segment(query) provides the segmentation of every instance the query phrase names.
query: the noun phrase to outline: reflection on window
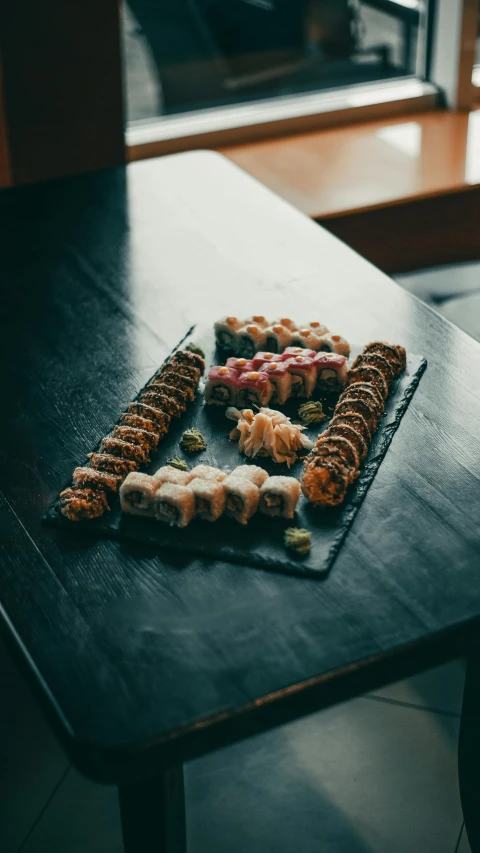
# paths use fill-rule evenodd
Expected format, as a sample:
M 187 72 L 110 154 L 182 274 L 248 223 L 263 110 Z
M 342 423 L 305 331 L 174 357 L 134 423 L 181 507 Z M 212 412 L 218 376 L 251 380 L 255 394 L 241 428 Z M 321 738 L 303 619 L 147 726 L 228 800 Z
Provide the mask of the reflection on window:
M 131 121 L 278 96 L 302 93 L 366 82 L 396 78 L 415 73 L 419 24 L 427 0 L 128 0 L 124 10 L 123 23 L 127 118 Z
M 476 46 L 475 64 L 473 69 L 472 78 L 472 82 L 475 87 L 480 88 L 480 12 L 479 15 Z

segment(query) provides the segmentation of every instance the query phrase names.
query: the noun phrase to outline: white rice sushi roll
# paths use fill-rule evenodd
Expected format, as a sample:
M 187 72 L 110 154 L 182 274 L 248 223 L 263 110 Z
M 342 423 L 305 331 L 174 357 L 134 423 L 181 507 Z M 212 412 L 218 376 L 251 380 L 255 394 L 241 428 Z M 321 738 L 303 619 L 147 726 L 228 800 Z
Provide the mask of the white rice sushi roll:
M 167 482 L 179 485 L 187 485 L 192 478 L 192 471 L 184 471 L 168 465 L 160 468 L 153 474 L 153 479 L 155 480 L 157 489 L 162 484 Z
M 307 327 L 302 327 L 292 334 L 292 347 L 301 347 L 309 350 L 318 351 L 320 344 L 320 335 L 316 335 L 312 330 Z
M 216 482 L 221 482 L 225 480 L 227 476 L 227 472 L 215 467 L 204 464 L 196 465 L 189 473 L 191 474 L 191 481 L 198 478 Z
M 294 333 L 283 325 L 279 323 L 274 323 L 265 330 L 265 344 L 263 348 L 267 351 L 275 353 L 282 353 L 286 347 L 291 346 Z
M 235 352 L 236 348 L 237 332 L 243 326 L 243 321 L 239 320 L 235 317 L 231 316 L 227 316 L 215 322 L 214 327 L 216 343 L 220 349 Z
M 190 487 L 185 485 L 180 485 L 170 482 L 164 482 L 156 492 L 153 501 L 155 517 L 160 521 L 183 528 L 189 524 L 193 517 L 195 509 L 195 498 L 194 493 Z
M 242 524 L 246 524 L 251 517 L 256 512 L 259 501 L 259 490 L 257 486 L 244 477 L 236 476 L 229 476 L 223 483 L 226 501 L 224 514 Z
M 261 467 L 254 465 L 245 465 L 240 465 L 235 468 L 230 475 L 231 478 L 238 477 L 251 481 L 255 486 L 260 487 L 268 478 L 268 473 Z
M 120 487 L 120 503 L 122 511 L 129 514 L 152 517 L 154 514 L 153 506 L 154 496 L 158 488 L 158 484 L 153 477 L 143 473 L 137 472 L 130 472 L 125 479 Z
M 239 356 L 248 359 L 252 358 L 257 352 L 264 349 L 265 337 L 265 330 L 256 324 L 246 324 L 239 329 L 237 333 L 236 346 L 235 352 Z
M 350 345 L 346 339 L 339 335 L 333 334 L 328 334 L 320 337 L 320 345 L 317 351 L 330 352 L 346 356 L 347 358 L 350 354 Z
M 195 516 L 206 521 L 213 522 L 217 520 L 223 513 L 225 506 L 225 490 L 223 484 L 217 481 L 199 478 L 194 478 L 189 485 L 194 495 L 195 501 Z
M 259 510 L 264 514 L 272 516 L 277 516 L 290 519 L 294 517 L 294 512 L 300 496 L 301 490 L 300 483 L 294 477 L 282 476 L 271 476 L 264 482 L 260 488 L 260 499 Z

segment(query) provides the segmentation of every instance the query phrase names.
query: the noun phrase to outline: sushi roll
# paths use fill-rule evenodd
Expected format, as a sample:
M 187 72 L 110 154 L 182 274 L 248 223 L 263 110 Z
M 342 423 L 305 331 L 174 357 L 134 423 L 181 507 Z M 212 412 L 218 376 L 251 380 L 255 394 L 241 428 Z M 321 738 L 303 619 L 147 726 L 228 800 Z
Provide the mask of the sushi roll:
M 292 385 L 292 377 L 288 367 L 288 362 L 277 362 L 273 361 L 265 364 L 260 368 L 260 372 L 265 373 L 274 388 L 270 403 L 276 403 L 280 405 L 286 402 L 291 395 Z
M 245 320 L 243 325 L 254 324 L 258 326 L 262 329 L 265 329 L 269 325 L 269 321 L 262 315 L 255 315 L 250 317 Z
M 311 330 L 316 337 L 321 337 L 326 335 L 330 332 L 327 327 L 318 321 L 313 321 L 302 324 L 301 328 L 307 328 Z
M 74 483 L 83 488 L 85 487 L 93 489 L 101 489 L 114 494 L 117 490 L 119 485 L 122 481 L 122 476 L 104 471 L 97 470 L 91 467 L 76 467 L 73 473 L 72 479 Z
M 373 367 L 362 366 L 348 371 L 347 387 L 350 387 L 356 383 L 361 383 L 368 382 L 372 384 L 381 396 L 383 403 L 386 399 L 389 392 L 389 387 L 381 372 L 377 368 Z
M 107 436 L 102 441 L 98 452 L 134 461 L 139 466 L 149 461 L 149 453 L 142 447 L 111 436 Z
M 227 316 L 214 323 L 214 328 L 216 344 L 220 349 L 235 352 L 236 350 L 237 333 L 244 323 L 233 316 Z
M 352 426 L 363 438 L 368 445 L 370 443 L 372 436 L 367 420 L 361 415 L 353 412 L 349 412 L 341 414 L 335 413 L 329 424 L 329 429 L 333 429 L 337 423 L 347 424 Z
M 175 352 L 171 357 L 169 361 L 170 364 L 187 366 L 197 371 L 199 376 L 203 376 L 205 369 L 205 361 L 204 357 L 187 349 L 183 349 Z
M 268 473 L 261 467 L 254 465 L 248 465 L 239 465 L 231 472 L 230 477 L 239 477 L 251 481 L 255 486 L 260 487 L 268 478 Z
M 129 404 L 127 414 L 133 414 L 155 422 L 160 438 L 164 437 L 167 433 L 171 420 L 171 416 L 164 412 L 152 406 L 139 402 L 134 402 Z
M 197 387 L 201 376 L 201 369 L 189 363 L 169 361 L 159 369 L 155 374 L 155 378 L 169 374 L 174 371 L 177 376 L 186 377 L 195 382 L 195 387 Z
M 189 401 L 193 401 L 195 397 L 195 393 L 198 386 L 198 381 L 189 376 L 177 373 L 175 365 L 168 365 L 163 372 L 157 375 L 153 381 L 155 383 L 160 379 L 169 385 L 183 390 L 187 395 Z
M 60 493 L 60 512 L 71 521 L 76 522 L 86 520 L 92 520 L 99 517 L 109 510 L 109 506 L 105 492 L 101 489 L 83 488 L 74 486 L 66 489 Z
M 223 484 L 225 491 L 225 515 L 233 519 L 242 524 L 246 524 L 251 516 L 255 513 L 258 507 L 259 499 L 259 490 L 257 486 L 244 477 L 234 476 L 230 476 L 225 479 Z
M 195 509 L 195 498 L 194 493 L 189 486 L 176 484 L 171 482 L 165 482 L 156 490 L 153 500 L 153 507 L 155 516 L 159 521 L 180 527 L 185 527 L 189 524 L 193 517 Z
M 240 373 L 248 372 L 254 369 L 253 364 L 253 360 L 249 360 L 245 358 L 231 357 L 227 359 L 225 366 Z
M 326 393 L 340 391 L 344 388 L 348 376 L 347 365 L 347 360 L 344 356 L 331 353 L 320 352 L 315 355 L 313 361 L 317 372 L 316 387 L 320 393 Z
M 158 488 L 158 482 L 147 474 L 135 472 L 129 474 L 120 487 L 120 503 L 122 511 L 129 514 L 153 517 L 154 513 L 153 508 L 153 502 L 154 496 Z
M 322 434 L 315 447 L 312 452 L 307 458 L 304 463 L 306 468 L 315 458 L 328 458 L 331 456 L 338 456 L 341 460 L 350 470 L 350 480 L 353 481 L 359 475 L 360 461 L 360 457 L 354 445 L 346 438 L 342 436 L 328 436 L 324 438 Z
M 127 413 L 122 414 L 120 421 L 120 425 L 136 428 L 151 433 L 156 436 L 158 441 L 160 432 L 154 421 L 127 412 Z
M 350 480 L 349 468 L 337 457 L 317 458 L 307 466 L 301 481 L 301 488 L 304 495 L 312 504 L 320 506 L 335 506 L 343 503 Z
M 338 403 L 343 402 L 346 397 L 357 400 L 364 400 L 371 409 L 379 422 L 384 412 L 384 404 L 381 395 L 372 383 L 363 382 L 365 383 L 355 383 L 344 390 L 340 396 Z
M 292 331 L 281 324 L 275 323 L 267 328 L 265 331 L 265 350 L 274 353 L 282 353 L 287 347 L 291 345 L 293 335 Z
M 138 467 L 135 461 L 129 459 L 125 459 L 112 455 L 97 452 L 89 453 L 90 465 L 91 468 L 99 471 L 104 471 L 108 473 L 114 474 L 123 478 Z
M 152 385 L 141 394 L 140 401 L 157 408 L 163 411 L 171 417 L 179 418 L 185 409 L 185 407 L 174 398 L 169 396 L 159 389 L 155 389 Z
M 266 338 L 264 329 L 255 324 L 247 324 L 237 331 L 236 352 L 238 356 L 250 359 L 255 353 L 264 348 Z
M 292 319 L 287 317 L 283 317 L 278 320 L 278 324 L 284 326 L 284 327 L 292 332 L 296 331 L 298 327 L 296 323 Z
M 238 382 L 238 388 L 237 405 L 241 408 L 248 408 L 252 403 L 261 407 L 267 406 L 273 394 L 273 386 L 266 374 L 254 371 L 248 373 L 240 374 Z
M 127 442 L 138 445 L 144 448 L 147 453 L 156 450 L 158 443 L 158 435 L 152 432 L 124 425 L 116 425 L 112 434 L 114 438 L 117 438 Z
M 378 353 L 372 352 L 374 353 L 363 353 L 356 358 L 353 363 L 351 369 L 356 369 L 357 367 L 368 366 L 376 367 L 382 374 L 388 385 L 390 385 L 396 375 L 396 369 L 385 357 Z
M 205 403 L 208 405 L 215 405 L 228 406 L 235 405 L 238 395 L 240 372 L 227 366 L 216 366 L 211 368 L 207 380 L 205 390 Z
M 227 476 L 226 472 L 218 468 L 204 464 L 201 464 L 196 466 L 190 471 L 191 479 L 198 478 L 219 482 L 223 482 Z
M 395 369 L 397 376 L 406 366 L 406 351 L 401 345 L 392 345 L 385 342 L 380 342 L 378 341 L 367 344 L 363 351 L 364 354 L 371 353 L 378 353 L 387 359 Z
M 348 357 L 350 354 L 350 345 L 346 339 L 339 335 L 329 333 L 329 334 L 320 337 L 318 351 L 336 353 Z
M 223 513 L 225 506 L 225 491 L 223 485 L 218 481 L 199 478 L 195 478 L 190 482 L 189 487 L 193 492 L 195 500 L 195 516 L 206 521 L 213 522 L 217 520 Z
M 368 446 L 367 442 L 363 436 L 352 423 L 339 419 L 333 426 L 329 426 L 322 434 L 322 437 L 341 436 L 348 439 L 354 446 L 362 462 L 368 451 Z
M 187 485 L 192 478 L 192 471 L 186 471 L 167 465 L 160 468 L 153 474 L 152 478 L 155 480 L 157 489 L 161 484 L 169 482 L 178 485 Z
M 302 384 L 301 389 L 297 388 L 296 396 L 310 398 L 314 390 L 317 378 L 317 370 L 313 358 L 306 356 L 298 355 L 283 363 L 287 366 L 288 371 L 292 377 L 295 376 L 300 377 Z
M 292 336 L 292 347 L 299 347 L 305 349 L 311 349 L 315 351 L 319 351 L 321 336 L 315 334 L 311 329 L 303 327 L 294 332 Z
M 300 496 L 301 490 L 299 482 L 293 477 L 283 476 L 271 476 L 262 484 L 259 490 L 260 492 L 259 511 L 266 515 L 275 516 L 279 516 L 285 518 L 293 518 L 296 506 Z
M 357 399 L 353 396 L 348 396 L 338 402 L 335 408 L 335 416 L 343 414 L 355 413 L 362 416 L 368 424 L 372 436 L 376 430 L 378 425 L 378 417 L 375 408 L 375 404 L 370 404 L 363 399 Z
M 168 378 L 160 377 L 150 382 L 145 391 L 153 390 L 156 391 L 158 390 L 177 401 L 181 406 L 184 411 L 186 409 L 189 399 L 189 395 L 187 390 L 175 384 L 173 385 L 169 384 Z
M 284 351 L 277 359 L 279 362 L 287 361 L 297 356 L 306 357 L 315 357 L 316 351 L 312 349 L 307 349 L 303 347 L 299 346 L 288 346 Z

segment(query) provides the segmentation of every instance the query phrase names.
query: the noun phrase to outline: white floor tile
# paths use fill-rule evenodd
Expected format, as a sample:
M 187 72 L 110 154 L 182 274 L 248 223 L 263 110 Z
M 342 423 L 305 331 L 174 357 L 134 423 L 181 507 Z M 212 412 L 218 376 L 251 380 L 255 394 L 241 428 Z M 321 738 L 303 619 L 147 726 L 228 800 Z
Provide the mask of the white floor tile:
M 443 711 L 460 715 L 465 677 L 465 662 L 461 660 L 456 660 L 449 663 L 424 672 L 411 678 L 400 681 L 376 691 L 372 695 L 420 706 L 436 711 Z

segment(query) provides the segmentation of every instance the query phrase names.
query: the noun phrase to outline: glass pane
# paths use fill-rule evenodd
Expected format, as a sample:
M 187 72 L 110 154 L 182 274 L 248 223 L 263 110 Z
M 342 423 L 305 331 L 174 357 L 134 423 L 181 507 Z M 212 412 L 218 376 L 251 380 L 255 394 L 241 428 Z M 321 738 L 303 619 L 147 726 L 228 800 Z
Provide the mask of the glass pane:
M 123 23 L 127 117 L 131 121 L 268 98 L 405 76 L 415 74 L 419 26 L 425 9 L 425 0 L 275 0 L 129 0 L 124 8 Z
M 479 16 L 477 34 L 476 49 L 475 64 L 473 69 L 472 80 L 473 85 L 480 89 L 480 13 Z

